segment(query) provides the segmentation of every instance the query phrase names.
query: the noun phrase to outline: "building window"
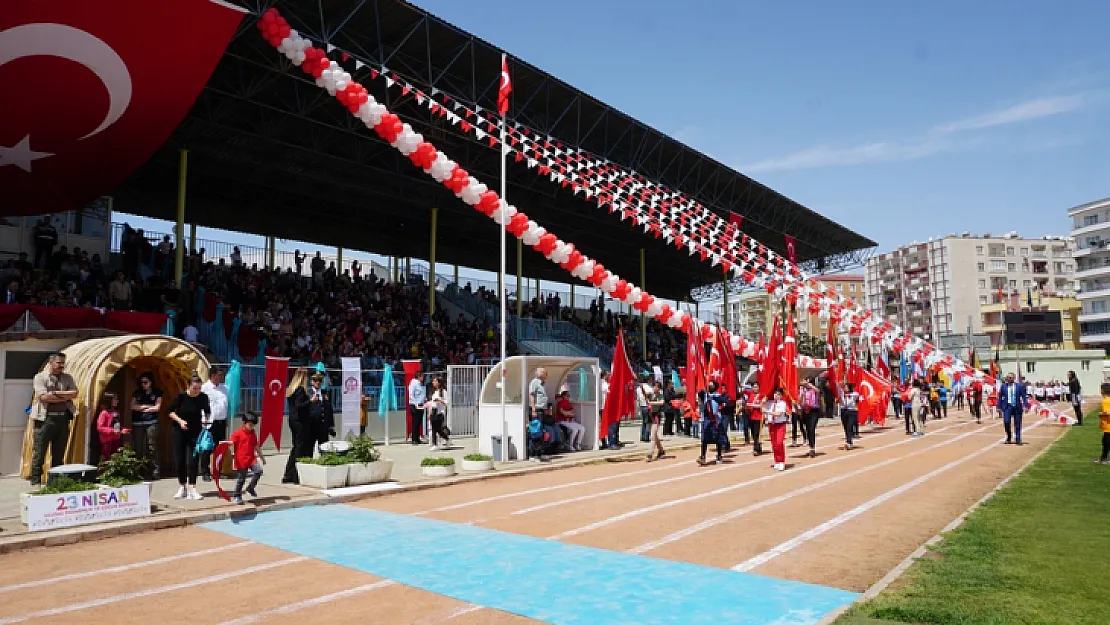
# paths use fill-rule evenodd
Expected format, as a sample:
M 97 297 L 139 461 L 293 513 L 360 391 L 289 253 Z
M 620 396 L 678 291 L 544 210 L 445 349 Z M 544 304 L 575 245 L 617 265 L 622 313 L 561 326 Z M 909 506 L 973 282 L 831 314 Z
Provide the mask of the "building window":
M 980 262 L 981 263 L 977 263 L 977 268 L 978 272 L 984 272 L 985 270 L 985 264 Z
M 1027 289 L 1031 288 L 1031 281 L 1029 280 L 1023 280 L 1023 288 Z
M 1006 267 L 1007 263 L 1002 260 L 991 260 L 991 271 L 1003 272 L 1006 271 Z
M 1022 247 L 1020 251 L 1022 257 L 1028 257 L 1029 255 L 1029 248 L 1025 247 Z
M 984 247 L 981 245 L 977 246 L 976 247 L 976 255 L 979 256 L 983 256 L 984 254 Z
M 1098 215 L 1098 214 L 1085 216 L 1083 221 L 1083 225 L 1086 226 L 1096 225 L 1098 222 Z
M 988 302 L 988 297 L 985 295 L 981 295 L 979 298 L 980 304 L 987 304 Z
M 1007 247 L 1006 250 L 1006 255 L 1011 257 L 1015 255 L 1015 248 L 1013 247 Z
M 1081 361 L 1081 369 L 1084 371 L 1089 371 L 1090 369 L 1090 361 L 1088 360 L 1085 360 Z
M 1016 280 L 1010 280 L 1009 283 L 1009 288 L 1012 290 L 1017 288 L 1017 284 Z
M 1072 338 L 1072 331 L 1070 330 L 1064 330 L 1063 333 L 1063 338 L 1066 340 L 1071 340 Z
M 1034 373 L 1035 369 L 1036 363 L 1031 361 L 1027 361 L 1026 364 L 1026 369 L 1027 373 Z
M 984 279 L 979 279 L 978 282 L 978 286 L 981 290 L 982 289 L 986 288 L 986 280 Z

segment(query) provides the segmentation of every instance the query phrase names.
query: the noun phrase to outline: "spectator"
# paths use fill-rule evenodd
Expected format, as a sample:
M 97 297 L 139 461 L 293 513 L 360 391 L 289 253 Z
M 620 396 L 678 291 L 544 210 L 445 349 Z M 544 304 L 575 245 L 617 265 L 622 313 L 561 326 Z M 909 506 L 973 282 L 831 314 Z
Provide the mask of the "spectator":
M 573 406 L 569 397 L 569 391 L 562 391 L 556 404 L 556 413 L 560 426 L 567 429 L 569 434 L 568 441 L 568 446 L 571 451 L 580 451 L 581 449 L 585 429 L 583 425 L 577 422 Z
M 35 249 L 34 267 L 40 269 L 46 269 L 52 256 L 54 246 L 56 245 L 58 238 L 58 233 L 52 223 L 50 214 L 40 218 L 34 229 L 33 233 Z
M 229 403 L 228 388 L 224 383 L 225 373 L 222 367 L 214 366 L 209 371 L 209 380 L 202 385 L 201 390 L 208 398 L 210 409 L 209 417 L 203 424 L 211 433 L 214 442 L 224 441 L 227 436 L 227 423 Z M 204 481 L 211 481 L 212 477 L 210 464 L 211 452 L 205 452 L 201 458 L 201 468 Z
M 74 400 L 77 395 L 76 385 L 72 376 L 65 372 L 66 358 L 63 353 L 54 353 L 49 357 L 47 369 L 35 375 L 32 383 L 34 395 L 31 416 L 34 422 L 30 482 L 32 486 L 38 486 L 41 482 L 43 468 L 47 446 L 51 452 L 51 467 L 64 465 L 64 456 L 68 442 L 70 424 L 75 412 Z
M 158 441 L 158 417 L 162 407 L 163 392 L 154 386 L 153 375 L 146 371 L 139 378 L 140 388 L 134 392 L 130 408 L 132 412 L 132 446 L 138 458 L 146 461 L 150 464 L 152 481 L 160 479 L 160 469 L 157 451 Z
M 196 486 L 199 464 L 199 455 L 194 453 L 198 437 L 203 427 L 202 423 L 212 415 L 207 395 L 201 391 L 202 383 L 200 376 L 193 375 L 189 381 L 187 390 L 176 397 L 169 406 L 168 416 L 176 425 L 172 430 L 173 447 L 175 451 L 179 489 L 173 498 L 180 499 L 200 500 L 204 497 L 196 490 Z
M 107 392 L 102 395 L 99 406 L 99 412 L 97 420 L 97 429 L 100 445 L 100 456 L 103 461 L 112 457 L 121 447 L 121 435 L 127 433 L 123 431 L 119 411 L 119 397 L 114 393 Z

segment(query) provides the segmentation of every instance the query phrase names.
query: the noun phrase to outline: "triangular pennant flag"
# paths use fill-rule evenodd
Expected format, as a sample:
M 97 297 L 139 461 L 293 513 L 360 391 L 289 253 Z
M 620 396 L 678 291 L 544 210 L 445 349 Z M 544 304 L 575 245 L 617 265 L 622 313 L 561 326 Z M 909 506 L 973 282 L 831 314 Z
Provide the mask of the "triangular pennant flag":
M 333 52 L 336 48 L 337 47 L 329 43 L 326 44 L 326 49 L 328 53 L 329 53 Z
M 366 65 L 361 61 L 356 58 L 355 61 L 355 65 L 357 71 Z M 376 72 L 371 71 L 372 77 L 376 74 Z

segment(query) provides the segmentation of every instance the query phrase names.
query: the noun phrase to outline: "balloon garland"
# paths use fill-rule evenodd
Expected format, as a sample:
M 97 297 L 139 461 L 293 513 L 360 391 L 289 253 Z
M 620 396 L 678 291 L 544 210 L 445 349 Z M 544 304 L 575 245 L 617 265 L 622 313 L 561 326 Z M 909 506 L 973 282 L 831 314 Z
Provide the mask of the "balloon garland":
M 505 204 L 502 224 L 502 199 L 372 97 L 346 70 L 292 28 L 274 7 L 264 12 L 257 26 L 269 44 L 309 75 L 367 126 L 458 197 L 493 220 L 517 238 L 569 272 L 629 306 L 677 330 L 689 333 L 693 322 L 689 314 L 673 308 L 609 270 L 541 226 L 510 204 Z M 670 209 L 670 219 L 661 226 L 668 238 L 722 265 L 749 284 L 764 287 L 766 291 L 831 321 L 852 336 L 869 335 L 872 344 L 882 343 L 896 353 L 922 351 L 929 365 L 943 360 L 946 365 L 968 370 L 966 366 L 943 355 L 928 343 L 901 330 L 889 321 L 882 321 L 814 278 L 806 278 L 797 266 L 745 234 L 740 236 L 741 251 L 730 225 L 698 203 L 607 162 L 614 173 L 607 182 L 619 181 L 629 188 L 620 192 L 595 186 L 596 179 L 571 182 L 601 204 L 608 203 L 611 209 L 641 213 L 644 204 Z M 756 344 L 722 330 L 735 351 L 746 357 L 756 356 Z M 701 211 L 694 219 L 704 221 L 696 235 L 685 229 L 679 210 Z M 711 341 L 717 329 L 707 324 L 699 324 L 702 337 Z M 555 173 L 551 165 L 543 165 L 539 172 L 566 181 L 566 173 Z M 824 360 L 800 357 L 801 366 L 825 367 Z M 653 227 L 650 216 L 633 215 L 646 231 Z M 514 123 L 514 139 L 524 134 Z M 637 202 L 619 199 L 621 192 Z M 413 88 L 406 84 L 400 87 L 407 92 Z M 386 78 L 394 85 L 397 78 Z M 721 242 L 708 243 L 714 237 Z

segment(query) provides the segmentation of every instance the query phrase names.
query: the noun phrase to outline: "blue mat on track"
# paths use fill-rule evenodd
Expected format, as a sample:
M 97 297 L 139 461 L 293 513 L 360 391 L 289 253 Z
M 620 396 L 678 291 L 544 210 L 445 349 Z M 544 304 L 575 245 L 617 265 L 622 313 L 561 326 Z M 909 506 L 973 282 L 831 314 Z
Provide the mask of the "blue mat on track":
M 470 603 L 560 625 L 726 624 L 812 625 L 834 609 L 854 601 L 858 595 L 848 591 L 727 570 L 574 545 L 464 525 L 343 505 L 313 506 L 262 514 L 250 519 L 209 523 L 202 527 L 357 570 Z

